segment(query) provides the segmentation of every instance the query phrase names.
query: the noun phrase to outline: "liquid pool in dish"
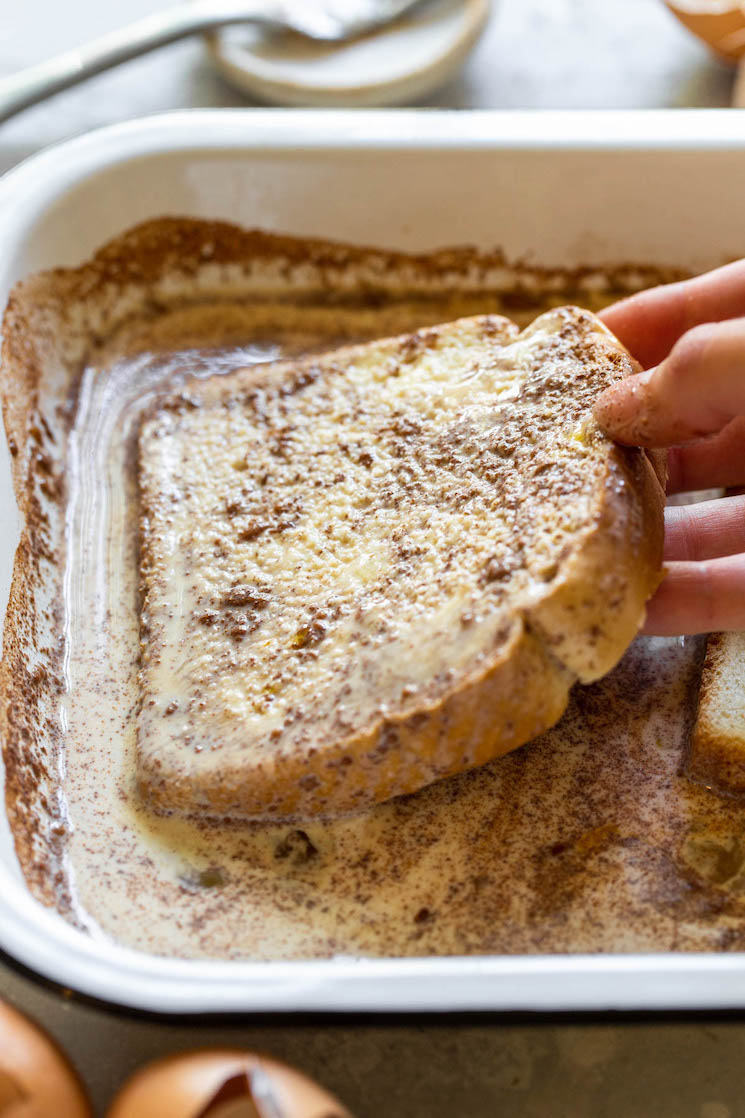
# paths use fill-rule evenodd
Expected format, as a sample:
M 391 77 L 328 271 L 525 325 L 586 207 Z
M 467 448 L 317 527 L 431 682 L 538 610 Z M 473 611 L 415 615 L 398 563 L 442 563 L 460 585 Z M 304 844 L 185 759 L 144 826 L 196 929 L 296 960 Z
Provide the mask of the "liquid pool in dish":
M 421 955 L 741 948 L 745 849 L 741 849 L 742 807 L 689 784 L 679 773 L 699 666 L 700 642 L 637 641 L 619 668 L 600 684 L 578 690 L 560 726 L 516 754 L 354 817 L 300 825 L 197 824 L 154 816 L 142 808 L 133 786 L 139 632 L 134 439 L 142 409 L 185 376 L 212 375 L 255 361 L 331 348 L 341 342 L 386 335 L 482 311 L 503 312 L 523 323 L 548 306 L 573 300 L 595 309 L 614 297 L 614 283 L 537 275 L 529 292 L 515 276 L 474 285 L 475 260 L 461 259 L 456 277 L 432 259 L 423 278 L 407 259 L 377 261 L 371 290 L 370 259 L 346 258 L 343 280 L 328 284 L 328 264 L 316 262 L 315 291 L 292 281 L 297 260 L 284 263 L 286 291 L 276 297 L 282 241 L 271 264 L 276 293 L 263 296 L 228 260 L 215 276 L 215 228 L 203 228 L 200 246 L 213 245 L 196 272 L 135 278 L 148 296 L 133 300 L 125 284 L 85 345 L 71 346 L 64 363 L 48 355 L 49 395 L 39 427 L 39 458 L 47 457 L 47 558 L 37 556 L 33 588 L 39 605 L 34 649 L 19 625 L 9 646 L 16 668 L 24 654 L 27 677 L 40 668 L 35 724 L 26 717 L 27 748 L 47 751 L 44 796 L 30 797 L 37 824 L 16 814 L 18 849 L 32 889 L 90 932 L 151 953 L 195 957 L 274 959 L 360 955 Z M 9 726 L 9 793 L 15 796 L 31 763 Z M 53 607 L 42 609 L 41 586 L 60 578 Z M 65 309 L 81 292 L 65 292 Z M 44 622 L 53 636 L 38 640 Z

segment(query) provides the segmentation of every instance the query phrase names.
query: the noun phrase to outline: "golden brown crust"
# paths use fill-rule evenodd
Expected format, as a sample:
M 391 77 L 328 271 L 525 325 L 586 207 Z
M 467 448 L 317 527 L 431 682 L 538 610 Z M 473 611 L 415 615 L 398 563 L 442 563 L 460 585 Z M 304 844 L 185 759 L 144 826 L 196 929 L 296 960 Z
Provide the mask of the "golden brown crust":
M 530 622 L 540 630 L 552 653 L 585 684 L 611 671 L 643 624 L 648 600 L 662 580 L 663 516 L 665 497 L 651 464 L 644 453 L 617 446 L 610 457 L 593 523 L 578 544 L 554 590 L 530 612 Z
M 686 770 L 689 777 L 697 782 L 727 794 L 740 796 L 745 795 L 745 632 L 713 633 L 708 639 L 699 692 L 697 715 L 692 735 Z
M 53 269 L 18 283 L 10 299 L 17 305 L 29 298 L 65 309 L 83 303 L 106 305 L 101 334 L 109 333 L 117 317 L 112 311 L 125 292 L 130 300 L 128 313 L 156 312 L 171 302 L 177 286 L 191 289 L 195 297 L 201 292 L 227 291 L 233 269 L 241 269 L 241 293 L 255 275 L 260 293 L 296 298 L 300 277 L 309 275 L 309 289 L 323 289 L 329 302 L 391 292 L 390 274 L 410 292 L 441 292 L 450 277 L 457 281 L 458 291 L 504 291 L 507 309 L 545 309 L 545 292 L 555 288 L 579 296 L 584 289 L 588 299 L 603 287 L 617 295 L 690 277 L 687 271 L 630 263 L 601 269 L 586 266 L 550 269 L 536 265 L 507 265 L 502 251 L 479 252 L 471 246 L 446 248 L 430 253 L 412 254 L 310 238 L 301 238 L 239 227 L 229 222 L 166 216 L 143 222 L 112 239 L 79 268 Z M 26 345 L 38 332 L 20 336 Z
M 61 672 L 61 641 L 49 639 L 49 621 L 58 618 L 59 600 L 50 575 L 58 558 L 55 543 L 61 533 L 64 474 L 60 447 L 52 432 L 51 402 L 42 398 L 41 386 L 48 367 L 53 325 L 46 316 L 44 305 L 28 308 L 17 289 L 11 294 L 3 321 L 2 360 L 0 370 L 0 393 L 14 492 L 20 518 L 20 531 L 3 629 L 0 669 L 0 738 L 3 745 L 5 810 L 13 834 L 17 855 L 36 897 L 48 905 L 56 900 L 61 911 L 68 911 L 69 893 L 61 886 L 63 849 L 66 831 L 63 806 L 55 791 L 59 759 L 59 728 L 57 714 L 62 693 Z
M 245 764 L 221 770 L 219 780 L 204 785 L 204 799 L 196 809 L 213 815 L 249 815 L 280 818 L 306 817 L 327 813 L 341 814 L 416 790 L 433 781 L 482 764 L 526 743 L 556 723 L 565 709 L 574 676 L 553 659 L 544 644 L 518 620 L 499 656 L 483 671 L 426 708 L 388 719 L 380 719 L 352 737 L 321 744 L 310 753 L 283 754 L 280 764 L 270 755 L 247 776 Z M 156 811 L 189 813 L 195 810 L 195 785 L 191 774 L 176 770 L 162 771 L 156 758 L 141 755 L 138 762 L 138 782 L 142 795 Z

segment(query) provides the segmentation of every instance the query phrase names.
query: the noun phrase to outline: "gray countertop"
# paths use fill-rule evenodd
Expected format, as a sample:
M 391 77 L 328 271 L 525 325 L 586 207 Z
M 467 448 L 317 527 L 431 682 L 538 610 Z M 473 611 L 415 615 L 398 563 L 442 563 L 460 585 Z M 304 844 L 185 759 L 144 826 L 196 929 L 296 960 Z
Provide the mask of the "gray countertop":
M 382 1020 L 370 1017 L 351 1020 L 243 1018 L 229 1024 L 197 1020 L 186 1022 L 119 1016 L 99 1008 L 77 1004 L 10 971 L 0 970 L 1 994 L 45 1024 L 64 1045 L 85 1078 L 100 1109 L 110 1097 L 114 1087 L 129 1073 L 156 1055 L 207 1045 L 243 1046 L 268 1052 L 313 1076 L 345 1102 L 357 1118 L 742 1118 L 745 1114 L 745 1096 L 742 1090 L 745 1025 L 738 1022 L 646 1021 L 615 1023 L 590 1019 L 527 1023 L 477 1017 Z
M 360 1118 L 721 1118 L 745 1116 L 742 1074 L 745 1025 L 735 1018 L 717 1022 L 677 1019 L 516 1021 L 510 1018 L 359 1020 L 244 1019 L 228 1024 L 200 1020 L 170 1021 L 122 1015 L 73 999 L 0 962 L 0 994 L 44 1022 L 69 1052 L 87 1081 L 100 1112 L 123 1077 L 150 1057 L 187 1047 L 227 1043 L 261 1048 L 302 1068 L 336 1092 Z M 459 77 L 426 103 L 451 108 L 661 108 L 723 106 L 729 102 L 733 74 L 680 28 L 658 0 L 501 0 L 486 34 Z M 133 63 L 56 98 L 0 128 L 0 172 L 48 144 L 113 121 L 182 107 L 246 105 L 246 101 L 213 73 L 200 43 L 190 41 Z M 5 74 L 159 6 L 152 0 L 66 0 L 26 0 L 0 9 L 0 72 Z

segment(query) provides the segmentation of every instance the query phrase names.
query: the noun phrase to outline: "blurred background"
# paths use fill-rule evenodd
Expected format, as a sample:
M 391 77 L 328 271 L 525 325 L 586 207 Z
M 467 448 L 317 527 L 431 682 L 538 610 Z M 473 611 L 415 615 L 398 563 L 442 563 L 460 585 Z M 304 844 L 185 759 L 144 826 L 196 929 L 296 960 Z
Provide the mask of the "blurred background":
M 413 103 L 443 108 L 626 109 L 728 106 L 730 101 L 734 71 L 683 28 L 660 0 L 493 0 L 486 29 L 460 70 L 443 85 Z M 171 109 L 204 106 L 246 106 L 251 97 L 229 85 L 212 64 L 203 42 L 198 38 L 179 43 L 113 70 L 26 112 L 0 127 L 0 173 L 40 147 L 103 124 Z M 0 78 L 164 6 L 161 0 L 27 0 L 17 3 L 0 3 Z

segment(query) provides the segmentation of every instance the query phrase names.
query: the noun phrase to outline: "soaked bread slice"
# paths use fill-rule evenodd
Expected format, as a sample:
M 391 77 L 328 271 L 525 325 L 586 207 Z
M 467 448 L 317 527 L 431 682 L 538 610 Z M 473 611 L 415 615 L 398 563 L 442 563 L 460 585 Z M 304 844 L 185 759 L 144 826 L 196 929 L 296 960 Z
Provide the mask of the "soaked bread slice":
M 745 632 L 713 633 L 708 639 L 699 695 L 698 711 L 692 737 L 687 769 L 688 775 L 698 782 L 721 791 L 735 795 L 745 795 Z
M 644 452 L 617 446 L 597 429 L 591 413 L 599 391 L 637 367 L 595 316 L 570 306 L 545 313 L 522 333 L 506 318 L 482 316 L 308 359 L 244 369 L 192 385 L 145 417 L 138 440 L 141 511 L 142 653 L 137 769 L 140 792 L 156 811 L 240 817 L 292 817 L 346 812 L 420 787 L 503 754 L 543 732 L 561 717 L 572 684 L 598 679 L 618 661 L 643 620 L 646 600 L 660 580 L 663 492 Z

